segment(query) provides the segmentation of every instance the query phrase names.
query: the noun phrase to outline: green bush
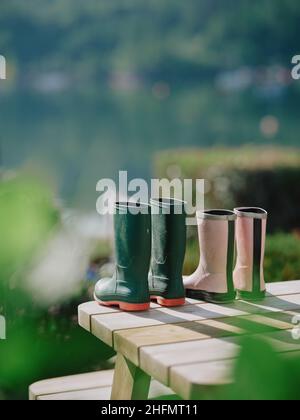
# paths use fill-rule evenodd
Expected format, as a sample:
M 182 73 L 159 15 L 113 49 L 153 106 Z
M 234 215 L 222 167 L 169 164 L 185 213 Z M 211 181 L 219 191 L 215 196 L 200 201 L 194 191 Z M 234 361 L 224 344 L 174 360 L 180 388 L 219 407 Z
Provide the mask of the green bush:
M 299 187 L 300 177 L 300 149 L 265 147 L 249 147 L 235 148 L 215 148 L 207 149 L 166 151 L 158 154 L 155 159 L 154 166 L 155 175 L 160 178 L 205 179 L 206 185 L 205 204 L 207 208 L 232 208 L 236 206 L 257 206 L 265 208 L 269 211 L 269 231 L 273 232 L 291 230 L 300 227 L 300 191 Z
M 300 238 L 295 235 L 289 234 L 277 234 L 268 236 L 266 246 L 265 271 L 267 281 L 272 282 L 294 280 L 300 279 Z
M 300 238 L 292 234 L 274 234 L 267 237 L 266 245 L 265 268 L 265 278 L 267 282 L 276 282 L 294 280 L 300 279 Z M 198 240 L 195 235 L 191 235 L 188 241 L 184 270 L 186 274 L 192 273 L 197 267 L 199 260 L 199 249 Z

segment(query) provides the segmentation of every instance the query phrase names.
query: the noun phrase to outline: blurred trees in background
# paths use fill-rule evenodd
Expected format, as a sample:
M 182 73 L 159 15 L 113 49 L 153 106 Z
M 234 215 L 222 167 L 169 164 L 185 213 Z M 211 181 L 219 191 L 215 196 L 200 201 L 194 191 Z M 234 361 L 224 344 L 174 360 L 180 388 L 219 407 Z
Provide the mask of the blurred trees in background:
M 191 77 L 210 71 L 229 69 L 247 64 L 251 66 L 279 64 L 288 65 L 298 49 L 300 10 L 300 3 L 294 0 L 241 0 L 237 2 L 233 0 L 151 0 L 144 2 L 137 0 L 117 0 L 111 1 L 83 0 L 2 0 L 0 6 L 0 51 L 15 61 L 15 67 L 21 72 L 29 72 L 34 69 L 63 70 L 84 79 L 95 79 L 115 71 L 128 71 L 149 76 L 154 75 L 181 80 L 187 75 Z

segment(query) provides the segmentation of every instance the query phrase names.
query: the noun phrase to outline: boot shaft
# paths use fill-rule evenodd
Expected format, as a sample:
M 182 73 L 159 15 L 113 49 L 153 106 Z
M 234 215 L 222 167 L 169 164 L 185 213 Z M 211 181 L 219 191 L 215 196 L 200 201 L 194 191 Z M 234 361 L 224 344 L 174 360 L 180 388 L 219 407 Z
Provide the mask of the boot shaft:
M 264 268 L 263 269 L 265 250 L 265 244 L 267 220 L 267 213 L 265 210 L 258 208 L 236 208 L 235 212 L 237 216 L 236 229 L 237 261 L 234 275 L 235 285 L 238 290 L 242 292 L 257 294 L 258 296 L 265 291 Z
M 186 223 L 185 202 L 174 199 L 151 199 L 151 206 L 152 232 L 152 248 L 151 267 L 149 281 L 150 289 L 165 293 L 169 298 L 184 297 L 184 291 L 182 279 L 182 273 L 186 247 Z
M 95 299 L 100 303 L 107 306 L 119 306 L 121 310 L 132 311 L 148 310 L 150 306 L 150 300 L 148 282 L 148 275 L 151 253 L 151 221 L 150 206 L 125 202 L 125 203 L 115 203 L 114 227 L 115 245 L 116 268 L 113 276 L 109 278 L 103 278 L 99 280 L 95 287 Z
M 197 216 L 199 236 L 199 245 L 201 253 L 200 264 L 201 269 L 204 275 L 210 276 L 211 287 L 217 292 L 221 290 L 222 292 L 231 294 L 234 290 L 233 279 L 234 250 L 235 248 L 235 224 L 236 216 L 231 210 L 209 210 L 204 212 L 198 212 Z
M 150 206 L 146 205 L 137 205 L 134 203 L 116 203 L 114 219 L 115 245 L 115 250 L 116 264 L 119 280 L 126 279 L 129 274 L 131 281 L 139 282 L 143 279 L 147 278 L 150 264 L 151 252 L 151 221 Z
M 198 212 L 197 215 L 198 227 L 199 245 L 201 252 L 201 267 L 208 273 L 227 273 L 230 279 L 232 277 L 234 254 L 235 228 L 235 223 L 236 217 L 232 211 L 226 210 L 209 210 L 204 212 Z
M 235 224 L 236 216 L 233 211 L 227 210 L 208 210 L 197 213 L 198 235 L 199 239 L 200 257 L 198 268 L 193 274 L 184 279 L 185 288 L 187 289 L 187 295 L 192 298 L 201 299 L 216 303 L 229 302 L 235 299 L 235 294 L 233 282 L 234 247 L 235 239 Z

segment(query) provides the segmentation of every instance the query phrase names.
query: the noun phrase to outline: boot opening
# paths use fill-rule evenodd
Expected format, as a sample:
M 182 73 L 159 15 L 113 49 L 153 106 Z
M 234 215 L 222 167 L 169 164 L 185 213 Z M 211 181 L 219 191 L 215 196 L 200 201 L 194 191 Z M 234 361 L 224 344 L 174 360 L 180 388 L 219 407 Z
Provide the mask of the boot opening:
M 229 210 L 206 210 L 208 211 L 204 211 L 203 213 L 208 215 L 223 216 L 230 216 L 234 215 L 234 212 Z
M 171 198 L 152 198 L 151 200 L 151 204 L 161 206 L 183 206 L 187 203 L 184 201 L 179 199 Z
M 239 208 L 236 208 L 235 211 L 236 214 L 241 217 L 246 217 L 262 219 L 266 219 L 268 214 L 267 211 L 261 208 L 255 207 L 243 207 Z
M 237 217 L 233 211 L 224 209 L 211 209 L 213 210 L 198 211 L 197 214 L 197 218 L 200 219 L 220 220 L 234 221 Z
M 243 208 L 239 208 L 235 209 L 241 212 L 248 213 L 262 214 L 266 214 L 266 212 L 265 210 L 261 208 L 251 207 L 241 207 Z
M 149 205 L 145 203 L 133 202 L 129 202 L 123 201 L 125 202 L 116 202 L 115 205 L 116 208 L 132 208 L 136 209 L 145 208 L 149 208 Z

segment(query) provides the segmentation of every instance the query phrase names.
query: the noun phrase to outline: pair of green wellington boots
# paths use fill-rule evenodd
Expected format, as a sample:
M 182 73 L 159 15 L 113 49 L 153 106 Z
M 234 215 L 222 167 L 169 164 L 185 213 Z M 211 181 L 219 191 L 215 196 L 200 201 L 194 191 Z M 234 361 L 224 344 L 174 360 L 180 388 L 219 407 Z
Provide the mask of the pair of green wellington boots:
M 182 275 L 186 246 L 186 230 L 184 202 L 173 199 L 152 199 L 150 205 L 125 202 L 119 202 L 115 204 L 114 224 L 116 265 L 114 275 L 110 278 L 101 279 L 95 286 L 95 300 L 104 306 L 117 306 L 124 311 L 143 311 L 149 309 L 151 299 L 161 305 L 169 307 L 183 305 L 185 301 L 185 293 Z

